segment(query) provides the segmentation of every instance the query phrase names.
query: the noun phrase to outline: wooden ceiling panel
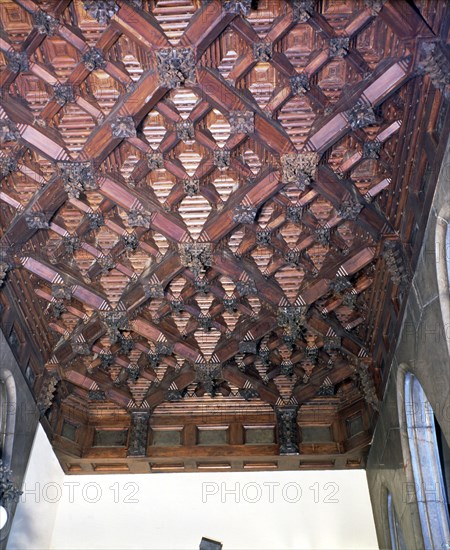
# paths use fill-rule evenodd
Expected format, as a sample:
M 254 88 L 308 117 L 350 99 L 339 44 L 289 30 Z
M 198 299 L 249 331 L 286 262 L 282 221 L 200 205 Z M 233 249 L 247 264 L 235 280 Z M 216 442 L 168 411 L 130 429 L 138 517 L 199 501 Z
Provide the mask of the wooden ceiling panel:
M 363 467 L 388 369 L 381 372 L 393 349 L 420 242 L 416 228 L 426 226 L 426 207 L 404 212 L 412 192 L 432 197 L 433 180 L 425 175 L 438 164 L 448 126 L 448 52 L 440 34 L 445 22 L 445 2 L 417 2 L 417 10 L 407 7 L 408 25 L 394 0 L 190 1 L 125 0 L 44 2 L 1 2 L 0 136 L 2 149 L 0 203 L 2 304 L 9 304 L 3 327 L 25 369 L 32 357 L 35 394 L 45 426 L 64 469 L 72 474 L 107 470 L 110 457 L 128 471 L 152 471 L 169 467 L 167 459 L 182 461 L 185 470 L 196 470 L 201 460 L 212 456 L 236 471 L 262 462 L 281 469 L 316 467 Z M 116 425 L 129 428 L 119 461 L 116 450 L 96 447 L 95 431 Z M 152 433 L 167 429 L 180 431 L 177 444 L 162 452 Z M 328 445 L 310 444 L 311 425 L 332 427 Z M 205 442 L 201 428 L 225 430 L 219 447 Z M 254 446 L 259 428 L 276 427 L 266 445 Z M 349 417 L 365 429 L 356 439 L 347 431 Z M 13 317 L 18 334 L 10 336 Z

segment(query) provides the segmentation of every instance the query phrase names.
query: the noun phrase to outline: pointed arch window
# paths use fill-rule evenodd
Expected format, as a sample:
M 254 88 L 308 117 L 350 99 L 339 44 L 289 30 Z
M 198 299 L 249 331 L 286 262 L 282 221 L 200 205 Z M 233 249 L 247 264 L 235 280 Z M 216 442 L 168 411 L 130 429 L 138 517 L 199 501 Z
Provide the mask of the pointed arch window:
M 437 218 L 435 238 L 436 250 L 436 267 L 437 279 L 443 326 L 444 336 L 447 344 L 449 356 L 450 354 L 450 262 L 450 206 L 446 205 Z
M 7 419 L 8 403 L 6 386 L 3 380 L 0 378 L 0 460 L 3 455 L 3 450 L 5 446 L 5 442 L 7 429 Z
M 450 518 L 436 430 L 433 410 L 418 379 L 411 372 L 404 372 L 404 417 L 406 432 L 407 449 L 405 450 L 409 455 L 407 462 L 412 470 L 412 475 L 414 491 L 408 489 L 408 496 L 414 494 L 418 507 L 425 549 L 446 548 L 450 541 Z
M 387 506 L 390 538 L 392 550 L 407 550 L 407 548 L 404 540 L 404 536 L 395 509 L 391 493 L 387 491 Z
M 449 288 L 450 286 L 450 224 L 448 223 L 447 222 L 446 231 L 446 237 L 445 244 L 446 242 L 445 251 L 446 262 L 447 272 L 447 280 Z
M 16 422 L 16 386 L 13 376 L 9 370 L 0 370 L 0 456 L 4 466 L 9 468 L 11 463 L 15 430 Z

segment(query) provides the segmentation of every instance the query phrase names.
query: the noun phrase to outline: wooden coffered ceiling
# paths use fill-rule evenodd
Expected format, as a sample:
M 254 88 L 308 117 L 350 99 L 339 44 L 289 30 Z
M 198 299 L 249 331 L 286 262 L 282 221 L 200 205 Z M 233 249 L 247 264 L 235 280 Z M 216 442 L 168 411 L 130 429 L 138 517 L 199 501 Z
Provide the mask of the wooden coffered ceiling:
M 0 1 L 1 259 L 3 329 L 35 394 L 44 426 L 66 473 L 363 467 L 422 236 L 448 129 L 448 13 L 446 1 L 321 0 L 266 1 L 127 0 Z

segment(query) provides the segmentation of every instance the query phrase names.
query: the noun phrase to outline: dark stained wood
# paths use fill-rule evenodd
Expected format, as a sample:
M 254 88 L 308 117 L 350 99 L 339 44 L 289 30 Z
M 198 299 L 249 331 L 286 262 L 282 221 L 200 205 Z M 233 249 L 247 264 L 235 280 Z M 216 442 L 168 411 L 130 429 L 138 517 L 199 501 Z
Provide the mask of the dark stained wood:
M 355 2 L 270 2 L 267 8 L 247 8 L 245 2 L 185 0 L 174 2 L 107 0 L 113 16 L 86 11 L 83 0 L 48 2 L 13 0 L 1 3 L 0 58 L 0 247 L 2 327 L 24 371 L 31 365 L 35 378 L 29 382 L 43 413 L 42 422 L 66 473 L 363 468 L 423 233 L 449 127 L 446 57 L 427 53 L 430 41 L 443 50 L 447 3 Z M 95 432 L 128 429 L 123 447 L 96 447 Z M 317 425 L 330 428 L 330 442 L 303 441 L 303 430 Z M 157 431 L 179 432 L 170 445 L 158 445 Z M 360 417 L 364 431 L 350 436 L 347 420 Z M 268 430 L 261 443 L 249 443 L 247 436 L 249 430 Z M 215 430 L 216 444 L 202 442 L 208 430 Z M 285 448 L 298 449 L 300 455 L 283 455 Z M 283 425 L 291 420 L 298 433 Z M 76 427 L 64 432 L 65 422 Z

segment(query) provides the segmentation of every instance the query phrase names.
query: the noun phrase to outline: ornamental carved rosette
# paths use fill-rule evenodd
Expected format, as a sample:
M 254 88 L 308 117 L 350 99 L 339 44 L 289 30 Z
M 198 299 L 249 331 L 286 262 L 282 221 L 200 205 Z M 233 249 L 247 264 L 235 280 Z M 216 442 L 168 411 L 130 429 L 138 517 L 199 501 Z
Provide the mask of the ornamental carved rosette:
M 17 51 L 14 50 L 5 52 L 6 60 L 7 58 L 8 67 L 11 71 L 18 72 L 25 72 L 29 70 L 29 61 L 28 56 L 26 51 Z
M 290 77 L 290 82 L 291 90 L 294 95 L 299 95 L 304 94 L 310 89 L 309 78 L 306 73 L 301 73 Z
M 344 276 L 336 276 L 334 279 L 329 282 L 329 287 L 333 292 L 338 293 L 338 294 L 351 287 L 352 285 L 348 278 Z
M 236 223 L 246 224 L 250 224 L 254 222 L 256 217 L 257 211 L 256 207 L 244 205 L 239 205 L 234 209 L 233 220 Z
M 242 13 L 242 15 L 249 15 L 251 10 L 251 0 L 224 0 L 223 4 L 223 8 L 225 12 L 237 14 Z
M 162 153 L 153 151 L 154 152 L 147 153 L 146 157 L 147 159 L 147 163 L 150 170 L 155 170 L 164 168 L 164 162 Z
M 63 181 L 65 191 L 67 192 L 70 198 L 79 198 L 81 194 L 87 191 L 97 190 L 95 174 L 92 163 L 93 162 L 59 162 L 57 165 Z
M 42 212 L 31 212 L 25 215 L 25 219 L 27 226 L 31 229 L 49 229 L 49 223 L 46 215 Z
M 348 54 L 349 50 L 349 45 L 350 41 L 349 37 L 334 37 L 329 40 L 329 55 L 334 58 L 335 57 L 344 57 Z
M 109 23 L 111 19 L 119 9 L 118 4 L 113 0 L 93 0 L 89 1 L 87 0 L 83 2 L 83 6 L 86 11 L 92 18 L 97 20 L 100 24 L 105 25 Z
M 180 244 L 180 256 L 182 264 L 183 265 L 191 270 L 197 278 L 199 275 L 204 273 L 206 269 L 212 266 L 212 247 L 211 243 L 198 243 L 184 243 Z
M 99 48 L 92 47 L 82 56 L 82 60 L 86 67 L 89 71 L 93 71 L 99 69 L 104 69 L 106 66 L 106 61 L 103 54 L 102 50 L 98 49 Z
M 292 7 L 294 20 L 300 22 L 304 22 L 308 21 L 313 14 L 314 10 L 315 0 L 292 0 Z
M 249 280 L 247 281 L 237 281 L 236 284 L 236 289 L 238 293 L 242 296 L 256 295 L 258 291 L 257 290 L 256 286 L 253 280 Z
M 272 58 L 273 50 L 272 43 L 261 42 L 253 43 L 253 55 L 255 60 L 259 62 L 269 62 Z
M 230 134 L 250 134 L 254 132 L 254 112 L 250 111 L 230 111 L 229 119 L 230 129 Z
M 230 152 L 229 150 L 224 148 L 225 149 L 215 149 L 213 153 L 213 156 L 214 164 L 217 168 L 221 169 L 228 168 L 230 165 Z
M 223 379 L 222 368 L 220 363 L 209 362 L 207 363 L 195 363 L 196 379 L 197 383 L 201 384 L 205 389 L 207 393 L 214 397 L 217 391 L 217 387 Z
M 281 158 L 282 170 L 282 179 L 283 183 L 293 183 L 297 185 L 299 189 L 303 190 L 312 183 L 316 176 L 317 168 L 319 160 L 319 154 L 312 152 L 307 152 L 298 154 L 296 153 L 284 155 Z
M 104 224 L 104 220 L 103 216 L 101 212 L 89 212 L 86 214 L 90 230 L 95 230 L 103 226 Z
M 368 141 L 364 142 L 362 155 L 364 159 L 379 159 L 382 147 L 382 143 L 376 140 L 371 140 L 373 141 Z
M 0 119 L 0 145 L 9 142 L 14 142 L 18 140 L 20 136 L 19 130 L 15 124 L 11 120 L 5 119 Z
M 131 252 L 136 250 L 137 249 L 139 245 L 139 241 L 137 236 L 136 233 L 132 232 L 133 233 L 125 233 L 122 237 L 125 249 Z
M 141 211 L 135 210 L 131 210 L 128 214 L 128 224 L 132 227 L 143 227 L 149 229 L 151 224 L 151 220 L 150 216 Z
M 354 200 L 347 200 L 343 202 L 337 210 L 338 216 L 345 220 L 356 220 L 364 206 L 358 202 Z
M 53 89 L 54 93 L 54 98 L 57 103 L 61 106 L 63 106 L 67 103 L 73 103 L 75 100 L 75 95 L 74 90 L 72 85 L 68 84 L 56 84 Z
M 189 197 L 193 197 L 199 193 L 200 186 L 199 179 L 197 178 L 191 178 L 183 180 L 183 185 L 184 191 Z
M 256 241 L 257 245 L 266 247 L 271 245 L 272 243 L 272 239 L 271 230 L 269 229 L 263 229 L 265 230 L 260 230 L 256 232 Z
M 59 26 L 59 22 L 53 17 L 42 10 L 38 10 L 32 14 L 33 18 L 34 27 L 42 34 L 46 34 L 53 37 L 56 33 Z
M 0 175 L 2 178 L 5 177 L 14 172 L 18 169 L 18 164 L 16 159 L 12 157 L 7 157 L 6 156 L 0 158 Z
M 157 68 L 161 84 L 169 88 L 177 88 L 181 86 L 194 84 L 196 82 L 195 69 L 195 57 L 193 49 L 189 47 L 177 48 L 164 48 L 156 51 Z
M 112 134 L 114 138 L 119 138 L 124 139 L 129 138 L 136 137 L 136 129 L 134 121 L 131 116 L 126 116 L 124 117 L 117 117 L 117 119 L 111 123 Z
M 347 111 L 346 114 L 348 121 L 350 125 L 353 130 L 364 128 L 370 125 L 376 124 L 377 120 L 374 112 L 371 106 L 367 104 L 360 100 L 358 100 L 354 107 Z
M 176 131 L 178 139 L 179 139 L 186 143 L 191 141 L 195 139 L 195 132 L 193 123 L 189 118 L 180 122 L 177 122 L 176 127 Z

